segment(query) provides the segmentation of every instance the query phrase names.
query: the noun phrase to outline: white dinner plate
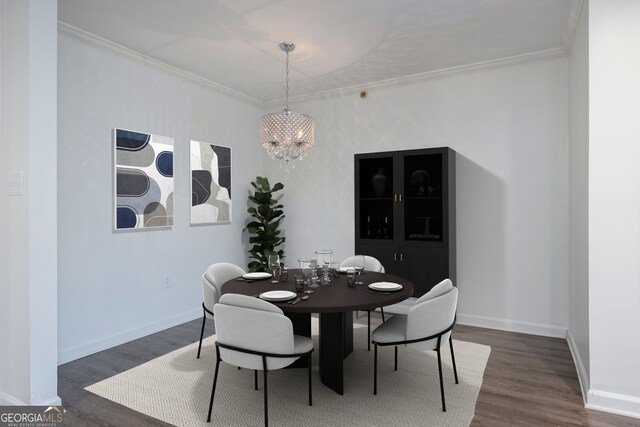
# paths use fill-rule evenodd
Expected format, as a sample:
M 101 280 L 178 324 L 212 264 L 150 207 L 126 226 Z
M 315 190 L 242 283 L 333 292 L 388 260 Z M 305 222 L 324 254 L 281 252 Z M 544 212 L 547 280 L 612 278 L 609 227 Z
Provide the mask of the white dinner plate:
M 346 273 L 350 271 L 356 272 L 354 267 L 339 267 L 338 270 L 341 273 Z
M 390 282 L 376 282 L 368 285 L 369 288 L 373 290 L 380 291 L 391 292 L 400 290 L 404 287 L 403 286 L 399 284 Z
M 290 300 L 296 297 L 296 293 L 289 291 L 279 290 L 271 291 L 265 292 L 259 295 L 260 298 L 267 301 L 278 302 Z
M 251 273 L 247 273 L 242 276 L 244 279 L 255 280 L 269 279 L 273 275 L 267 272 L 253 272 Z

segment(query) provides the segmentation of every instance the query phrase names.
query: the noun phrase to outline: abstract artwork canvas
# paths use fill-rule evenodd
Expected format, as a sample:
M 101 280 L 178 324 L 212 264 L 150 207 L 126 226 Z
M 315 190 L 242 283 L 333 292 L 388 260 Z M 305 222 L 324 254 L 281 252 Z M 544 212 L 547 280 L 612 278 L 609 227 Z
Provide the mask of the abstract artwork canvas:
M 192 196 L 191 211 L 191 224 L 200 224 L 230 222 L 231 216 L 231 148 L 192 140 L 190 146 L 191 192 Z
M 114 129 L 115 165 L 115 195 L 116 199 L 115 226 L 116 230 L 129 229 L 145 229 L 159 227 L 169 227 L 173 225 L 173 201 L 174 189 L 173 164 L 174 142 L 173 138 L 119 129 Z

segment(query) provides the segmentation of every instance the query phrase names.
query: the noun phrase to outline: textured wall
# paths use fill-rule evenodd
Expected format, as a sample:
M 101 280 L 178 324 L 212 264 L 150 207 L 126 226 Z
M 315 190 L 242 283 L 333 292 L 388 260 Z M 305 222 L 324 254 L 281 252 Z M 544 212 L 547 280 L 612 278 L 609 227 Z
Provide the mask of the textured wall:
M 258 142 L 258 107 L 143 63 L 88 44 L 61 34 L 59 45 L 59 136 L 58 140 L 59 186 L 59 307 L 60 360 L 66 361 L 199 316 L 201 300 L 200 276 L 211 262 L 226 261 L 246 266 L 244 237 L 241 231 L 245 224 L 246 200 L 250 181 L 262 168 Z M 112 131 L 114 127 L 174 137 L 175 218 L 173 229 L 121 232 L 113 232 Z M 190 226 L 189 139 L 232 147 L 233 164 L 232 179 L 233 216 L 231 224 Z M 166 275 L 170 276 L 171 288 L 163 289 Z
M 2 189 L 0 193 L 0 207 L 2 214 L 0 225 L 0 383 L 0 402 L 5 401 L 9 404 L 47 405 L 60 403 L 57 394 L 57 337 L 56 333 L 57 295 L 56 165 L 56 58 L 57 4 L 53 2 L 4 0 L 0 3 L 1 89 L 0 166 Z M 22 172 L 24 181 L 22 194 L 9 196 L 7 183 L 10 173 Z
M 383 88 L 372 88 L 365 100 L 355 91 L 291 103 L 292 110 L 312 115 L 316 120 L 316 147 L 287 174 L 276 161 L 269 162 L 270 176 L 284 183 L 288 264 L 295 265 L 298 257 L 311 255 L 317 249 L 332 248 L 341 260 L 354 251 L 354 154 L 358 153 L 444 146 L 457 150 L 457 255 L 460 295 L 459 320 L 473 324 L 564 337 L 567 328 L 568 258 L 568 61 L 563 58 L 446 76 Z M 282 106 L 278 105 L 267 109 L 276 111 Z
M 640 85 L 637 80 L 640 73 L 640 58 L 637 47 L 640 43 L 640 28 L 637 24 L 640 13 L 640 2 L 629 0 L 590 0 L 589 5 L 589 309 L 590 389 L 588 403 L 593 406 L 630 414 L 640 419 L 640 278 L 640 169 L 637 162 L 640 157 L 640 123 L 637 116 L 640 109 Z
M 570 99 L 570 222 L 570 273 L 569 296 L 569 339 L 577 361 L 577 371 L 580 376 L 583 388 L 588 389 L 589 363 L 589 265 L 588 226 L 589 208 L 588 204 L 589 121 L 588 3 L 585 2 L 577 28 L 569 59 Z

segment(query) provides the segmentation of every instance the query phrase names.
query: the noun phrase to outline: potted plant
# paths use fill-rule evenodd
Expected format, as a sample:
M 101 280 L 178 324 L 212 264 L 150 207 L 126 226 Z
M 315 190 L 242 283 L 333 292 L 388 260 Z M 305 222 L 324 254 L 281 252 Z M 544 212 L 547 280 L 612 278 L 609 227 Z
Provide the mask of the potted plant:
M 250 183 L 255 189 L 254 195 L 249 195 L 248 200 L 255 205 L 248 208 L 247 212 L 251 215 L 252 219 L 247 225 L 245 229 L 250 235 L 249 243 L 253 245 L 249 252 L 250 261 L 248 265 L 249 272 L 269 271 L 268 258 L 270 254 L 278 254 L 280 259 L 284 258 L 284 251 L 278 248 L 286 239 L 281 236 L 280 223 L 284 217 L 283 206 L 273 197 L 274 193 L 284 188 L 283 183 L 276 183 L 272 188 L 267 178 L 258 176 L 255 181 Z

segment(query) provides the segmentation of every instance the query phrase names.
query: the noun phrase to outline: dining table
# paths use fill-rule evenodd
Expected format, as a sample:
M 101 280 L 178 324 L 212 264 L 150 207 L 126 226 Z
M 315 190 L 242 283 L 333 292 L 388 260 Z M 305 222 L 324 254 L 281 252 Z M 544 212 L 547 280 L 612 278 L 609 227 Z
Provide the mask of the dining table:
M 371 310 L 400 302 L 412 296 L 413 292 L 413 284 L 405 279 L 391 274 L 372 272 L 364 272 L 357 277 L 360 284 L 353 286 L 347 286 L 347 274 L 340 274 L 331 278 L 331 283 L 311 289 L 307 286 L 303 290 L 312 290 L 314 293 L 306 294 L 295 289 L 295 275 L 299 274 L 299 270 L 290 269 L 287 280 L 273 283 L 270 278 L 262 280 L 248 280 L 240 277 L 229 280 L 222 285 L 222 294 L 232 293 L 258 297 L 264 292 L 278 290 L 295 292 L 300 300 L 294 304 L 290 304 L 286 301 L 272 303 L 279 307 L 292 322 L 295 334 L 311 337 L 311 314 L 317 314 L 319 318 L 318 338 L 319 342 L 318 354 L 320 378 L 322 383 L 340 395 L 344 395 L 344 369 L 343 360 L 353 352 L 353 312 Z M 377 282 L 390 282 L 402 285 L 401 289 L 391 292 L 381 292 L 370 289 L 369 285 Z M 305 367 L 306 358 L 301 358 L 291 367 Z M 305 295 L 309 295 L 309 299 L 301 299 Z

